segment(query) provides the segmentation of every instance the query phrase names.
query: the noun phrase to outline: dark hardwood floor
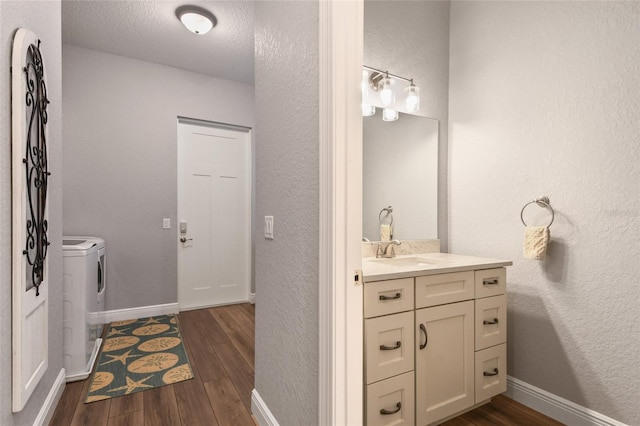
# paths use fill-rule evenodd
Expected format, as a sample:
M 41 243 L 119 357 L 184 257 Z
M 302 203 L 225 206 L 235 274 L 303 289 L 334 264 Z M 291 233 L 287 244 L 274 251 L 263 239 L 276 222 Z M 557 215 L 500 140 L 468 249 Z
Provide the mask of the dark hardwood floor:
M 254 425 L 250 412 L 251 392 L 254 386 L 254 338 L 255 306 L 250 304 L 229 306 L 182 312 L 178 316 L 185 345 L 195 377 L 193 379 L 116 398 L 87 404 L 83 403 L 89 384 L 89 379 L 67 384 L 50 424 L 54 426 L 157 426 L 204 425 L 208 426 L 225 425 L 234 426 Z
M 446 422 L 441 426 L 562 426 L 563 424 L 515 401 L 503 395 L 498 395 L 489 403 Z
M 251 426 L 255 425 L 250 413 L 250 397 L 254 384 L 254 356 L 255 306 L 248 304 L 235 305 L 183 312 L 178 315 L 186 348 L 195 375 L 194 379 L 116 398 L 87 404 L 83 403 L 89 384 L 89 379 L 67 384 L 50 424 L 54 426 L 193 426 Z M 447 426 L 505 426 L 509 425 L 536 426 L 557 425 L 561 424 L 504 396 L 498 396 L 490 403 L 444 423 Z M 296 426 L 314 426 L 310 425 L 291 425 Z

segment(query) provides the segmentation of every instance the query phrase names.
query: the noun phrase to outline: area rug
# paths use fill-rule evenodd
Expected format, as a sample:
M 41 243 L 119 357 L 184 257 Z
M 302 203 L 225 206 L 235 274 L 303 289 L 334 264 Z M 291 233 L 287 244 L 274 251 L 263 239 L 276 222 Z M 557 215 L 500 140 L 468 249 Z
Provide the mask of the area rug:
M 165 315 L 134 320 L 112 322 L 103 344 L 101 353 L 91 380 L 85 403 L 93 402 L 129 394 L 194 378 L 193 373 L 183 343 L 176 315 Z

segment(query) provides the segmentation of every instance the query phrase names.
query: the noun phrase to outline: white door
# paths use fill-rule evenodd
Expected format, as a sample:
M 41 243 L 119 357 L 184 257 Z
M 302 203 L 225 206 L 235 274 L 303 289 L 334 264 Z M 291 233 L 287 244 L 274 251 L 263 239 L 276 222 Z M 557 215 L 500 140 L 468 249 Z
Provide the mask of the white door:
M 46 144 L 48 129 L 41 117 L 46 116 L 47 102 L 43 102 L 46 93 L 41 90 L 46 86 L 45 70 L 39 52 L 39 39 L 33 32 L 22 28 L 15 33 L 13 51 L 12 66 L 14 71 L 12 77 L 12 280 L 12 412 L 18 412 L 22 410 L 48 368 L 48 250 L 53 250 L 49 244 L 52 239 L 51 232 L 47 233 L 49 205 L 47 189 L 49 180 L 48 157 Z
M 249 297 L 251 258 L 251 227 L 250 130 L 245 128 L 234 128 L 180 121 L 178 126 L 178 301 L 181 310 L 247 301 Z

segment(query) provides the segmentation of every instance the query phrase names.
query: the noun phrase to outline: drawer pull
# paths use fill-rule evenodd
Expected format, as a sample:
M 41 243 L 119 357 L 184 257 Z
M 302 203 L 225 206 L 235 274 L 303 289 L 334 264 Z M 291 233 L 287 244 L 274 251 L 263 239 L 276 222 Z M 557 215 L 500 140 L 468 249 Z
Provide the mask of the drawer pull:
M 484 286 L 491 285 L 498 285 L 499 283 L 499 282 L 498 278 L 491 278 L 489 279 L 483 279 L 483 284 Z
M 486 325 L 494 325 L 499 323 L 499 319 L 498 318 L 494 318 L 492 321 L 484 320 L 483 319 L 483 324 Z
M 379 300 L 384 301 L 392 300 L 396 300 L 401 298 L 401 292 L 400 294 L 399 292 L 394 295 L 396 296 L 389 296 L 381 295 L 379 296 Z
M 425 340 L 423 344 L 421 342 L 420 346 L 420 350 L 426 348 L 428 341 L 428 336 L 427 331 L 425 326 L 421 322 L 420 327 L 421 333 L 423 333 L 425 338 Z
M 397 413 L 401 410 L 401 402 L 398 402 L 396 405 L 396 409 L 394 410 L 390 410 L 382 409 L 380 410 L 380 414 L 385 415 L 389 415 Z
M 488 372 L 484 371 L 483 374 L 483 376 L 495 376 L 499 374 L 499 372 L 498 368 L 494 368 L 492 372 Z
M 397 341 L 396 344 L 396 346 L 390 347 L 392 346 L 380 345 L 380 350 L 392 350 L 399 349 L 401 346 L 401 341 Z

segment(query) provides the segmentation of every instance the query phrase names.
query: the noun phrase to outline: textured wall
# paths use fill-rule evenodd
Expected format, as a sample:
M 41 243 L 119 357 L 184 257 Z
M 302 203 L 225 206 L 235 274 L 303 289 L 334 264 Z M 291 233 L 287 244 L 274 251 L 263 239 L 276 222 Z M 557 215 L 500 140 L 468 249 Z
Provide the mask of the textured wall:
M 451 10 L 450 161 L 450 248 L 452 252 L 514 259 L 514 265 L 508 270 L 509 296 L 509 374 L 519 379 L 628 424 L 640 424 L 638 397 L 640 346 L 640 151 L 640 2 L 453 2 Z M 549 196 L 556 213 L 548 259 L 544 262 L 525 260 L 522 255 L 523 226 L 519 216 L 523 204 L 544 193 Z M 531 205 L 526 211 L 532 223 L 542 223 L 550 217 L 540 208 Z
M 318 68 L 318 2 L 276 1 L 256 3 L 256 12 L 256 144 L 256 334 L 255 387 L 281 425 L 312 425 L 318 422 L 318 255 L 319 209 Z M 274 215 L 274 240 L 264 240 L 262 220 L 265 215 Z
M 66 235 L 98 235 L 106 240 L 108 253 L 107 272 L 107 310 L 177 302 L 177 116 L 254 127 L 254 98 L 252 86 L 164 66 L 68 45 L 63 45 L 65 124 L 64 129 L 64 231 Z M 170 218 L 173 227 L 169 230 L 161 229 L 164 216 Z
M 62 356 L 62 254 L 61 248 L 62 226 L 62 198 L 61 139 L 62 127 L 61 75 L 61 6 L 59 1 L 4 1 L 0 2 L 0 204 L 0 376 L 4 384 L 0 387 L 0 426 L 32 424 L 63 365 Z M 27 28 L 34 32 L 42 41 L 41 49 L 47 73 L 47 94 L 50 101 L 49 110 L 49 136 L 48 141 L 50 178 L 49 183 L 49 240 L 51 244 L 49 251 L 49 360 L 48 369 L 23 410 L 14 416 L 11 412 L 11 201 L 11 78 L 10 72 L 13 37 L 17 28 Z
M 438 215 L 438 237 L 441 241 L 442 252 L 447 251 L 448 243 L 447 157 L 448 125 L 449 59 L 449 1 L 366 0 L 364 10 L 364 64 L 381 69 L 386 69 L 395 74 L 413 78 L 421 91 L 421 109 L 418 114 L 440 120 L 439 132 Z

